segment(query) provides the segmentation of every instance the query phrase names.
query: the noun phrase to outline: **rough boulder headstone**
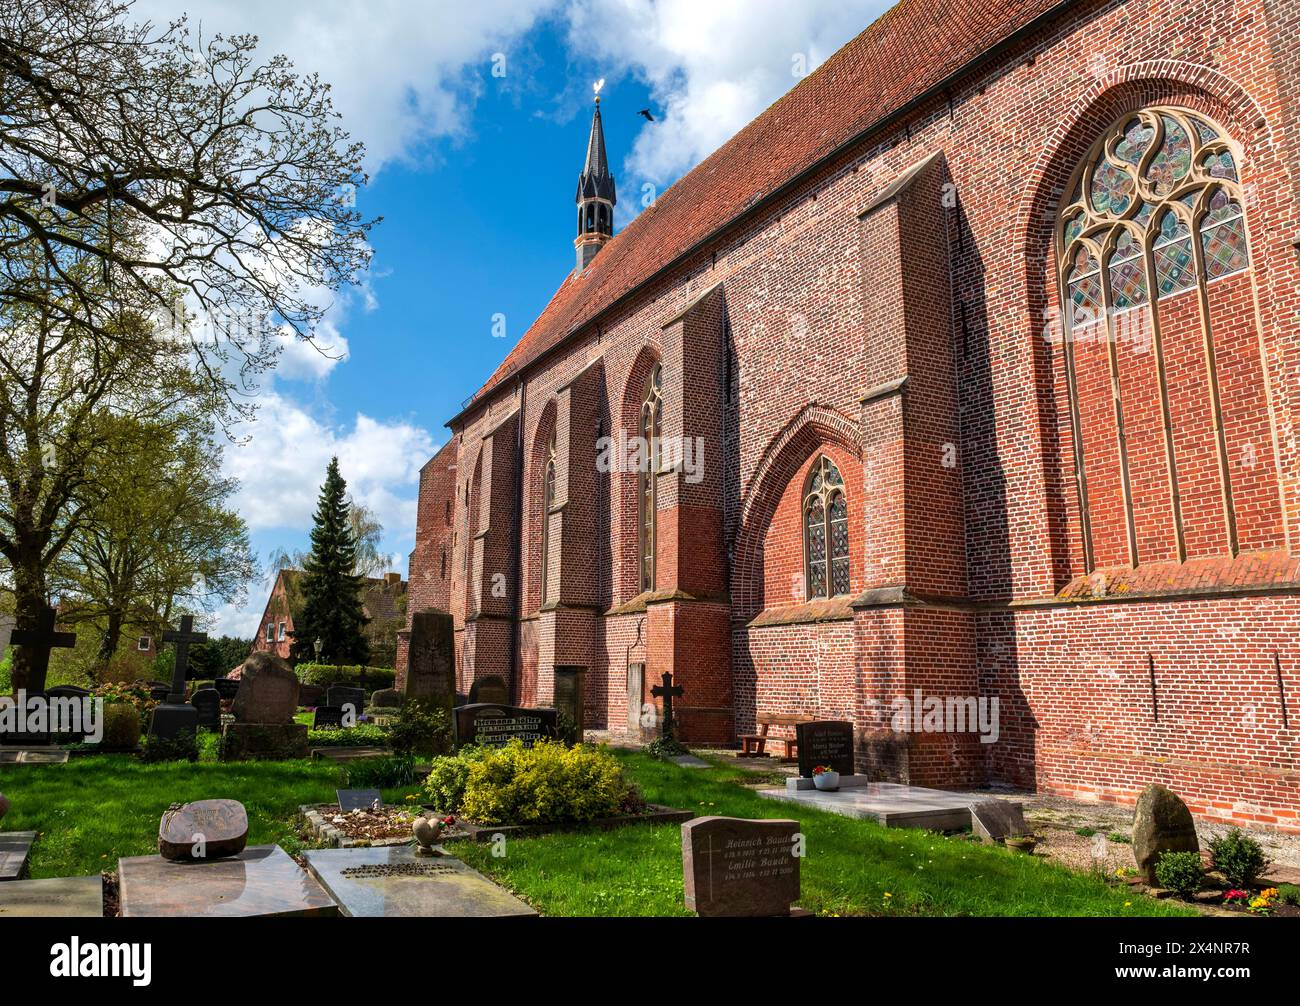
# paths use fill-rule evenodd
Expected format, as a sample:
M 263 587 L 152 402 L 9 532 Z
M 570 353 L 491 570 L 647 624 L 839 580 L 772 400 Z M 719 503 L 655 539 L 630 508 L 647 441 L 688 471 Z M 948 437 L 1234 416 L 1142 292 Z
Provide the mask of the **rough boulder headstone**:
M 307 725 L 295 723 L 293 718 L 297 709 L 299 689 L 297 677 L 285 661 L 270 653 L 259 651 L 251 654 L 242 667 L 239 688 L 233 703 L 234 721 L 223 728 L 221 756 L 224 761 L 287 759 L 308 757 Z
M 237 855 L 244 850 L 247 842 L 249 824 L 245 807 L 237 801 L 226 799 L 214 799 L 174 805 L 165 812 L 160 821 L 159 834 L 159 852 L 162 858 L 171 861 L 182 861 L 216 859 Z
M 1150 784 L 1141 794 L 1136 804 L 1132 836 L 1133 853 L 1138 867 L 1147 883 L 1156 884 L 1155 868 L 1160 856 L 1166 852 L 1199 852 L 1199 844 L 1192 815 L 1184 802 L 1171 790 L 1158 784 Z

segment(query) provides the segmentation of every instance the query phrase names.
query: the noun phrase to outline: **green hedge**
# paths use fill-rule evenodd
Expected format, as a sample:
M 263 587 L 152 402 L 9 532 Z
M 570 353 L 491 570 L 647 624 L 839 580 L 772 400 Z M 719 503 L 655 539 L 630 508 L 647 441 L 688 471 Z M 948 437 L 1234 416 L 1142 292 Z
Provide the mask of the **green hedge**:
M 339 683 L 358 683 L 364 670 L 366 688 L 371 691 L 384 688 L 391 688 L 395 681 L 395 670 L 391 668 L 384 668 L 356 665 L 334 665 L 311 663 L 299 663 L 294 669 L 301 683 L 324 686 Z
M 313 747 L 338 746 L 384 746 L 390 743 L 387 729 L 374 724 L 362 723 L 350 728 L 308 729 L 308 744 Z

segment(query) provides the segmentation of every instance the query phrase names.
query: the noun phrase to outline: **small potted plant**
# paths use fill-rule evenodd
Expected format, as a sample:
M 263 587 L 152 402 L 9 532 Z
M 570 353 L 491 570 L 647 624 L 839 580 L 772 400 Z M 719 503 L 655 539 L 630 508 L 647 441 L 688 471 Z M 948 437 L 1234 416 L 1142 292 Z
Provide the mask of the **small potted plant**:
M 820 791 L 829 792 L 837 791 L 839 787 L 840 777 L 839 773 L 828 766 L 818 765 L 813 770 L 813 780 L 815 788 Z

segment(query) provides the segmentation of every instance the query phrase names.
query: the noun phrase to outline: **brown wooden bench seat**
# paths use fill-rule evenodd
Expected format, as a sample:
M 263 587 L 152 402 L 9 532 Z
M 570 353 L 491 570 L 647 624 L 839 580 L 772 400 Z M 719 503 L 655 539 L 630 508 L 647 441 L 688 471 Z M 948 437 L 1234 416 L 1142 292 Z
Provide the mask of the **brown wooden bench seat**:
M 767 757 L 766 745 L 769 740 L 782 742 L 784 746 L 784 760 L 796 760 L 797 740 L 792 737 L 769 737 L 769 729 L 773 726 L 794 726 L 800 723 L 812 722 L 813 718 L 805 715 L 791 714 L 760 714 L 756 718 L 760 731 L 755 734 L 742 734 L 739 739 L 743 745 L 739 757 Z

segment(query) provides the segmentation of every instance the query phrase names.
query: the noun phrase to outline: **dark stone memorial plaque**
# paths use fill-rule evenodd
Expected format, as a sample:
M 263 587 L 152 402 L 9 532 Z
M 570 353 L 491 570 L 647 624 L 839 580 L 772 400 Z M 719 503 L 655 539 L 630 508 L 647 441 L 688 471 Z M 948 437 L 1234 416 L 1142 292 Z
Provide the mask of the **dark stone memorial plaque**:
M 469 703 L 501 704 L 508 703 L 509 699 L 508 689 L 503 678 L 498 675 L 489 675 L 471 683 L 468 699 Z
M 453 718 L 455 743 L 457 748 L 467 745 L 490 747 L 501 747 L 517 736 L 529 748 L 536 740 L 544 738 L 552 739 L 557 736 L 557 712 L 553 709 L 536 709 L 481 703 L 456 707 Z
M 220 693 L 214 688 L 205 688 L 197 691 L 191 696 L 190 703 L 198 712 L 198 726 L 217 730 L 221 724 Z
M 448 612 L 432 609 L 413 613 L 408 644 L 408 665 L 405 689 L 407 699 L 430 701 L 450 712 L 455 694 L 454 629 L 451 616 Z
M 826 766 L 843 776 L 854 775 L 854 732 L 852 723 L 843 721 L 816 721 L 796 725 L 799 775 L 810 779 L 816 766 Z
M 756 820 L 712 816 L 693 819 L 681 824 L 685 906 L 703 917 L 782 916 L 791 914 L 791 905 L 800 895 L 800 857 L 795 854 L 799 822 L 792 820 Z
M 344 711 L 342 706 L 317 706 L 314 712 L 313 729 L 317 730 L 326 729 L 337 729 L 342 728 Z
M 585 680 L 586 668 L 579 666 L 557 666 L 554 672 L 554 705 L 557 710 L 567 715 L 576 727 L 576 741 L 581 743 L 585 729 Z
M 358 809 L 368 811 L 372 810 L 377 800 L 382 810 L 382 799 L 381 792 L 376 789 L 342 789 L 336 791 L 339 807 L 344 814 Z
M 213 682 L 213 686 L 218 692 L 222 701 L 230 701 L 234 699 L 238 691 L 240 682 L 236 679 L 222 678 L 218 678 Z
M 174 805 L 165 812 L 160 821 L 159 836 L 159 852 L 162 858 L 172 861 L 209 860 L 238 855 L 246 846 L 249 825 L 245 808 L 237 800 L 217 799 Z
M 352 705 L 354 714 L 359 717 L 364 710 L 366 694 L 364 690 L 358 687 L 341 685 L 336 684 L 329 687 L 326 696 L 326 705 L 341 707 L 348 704 Z

